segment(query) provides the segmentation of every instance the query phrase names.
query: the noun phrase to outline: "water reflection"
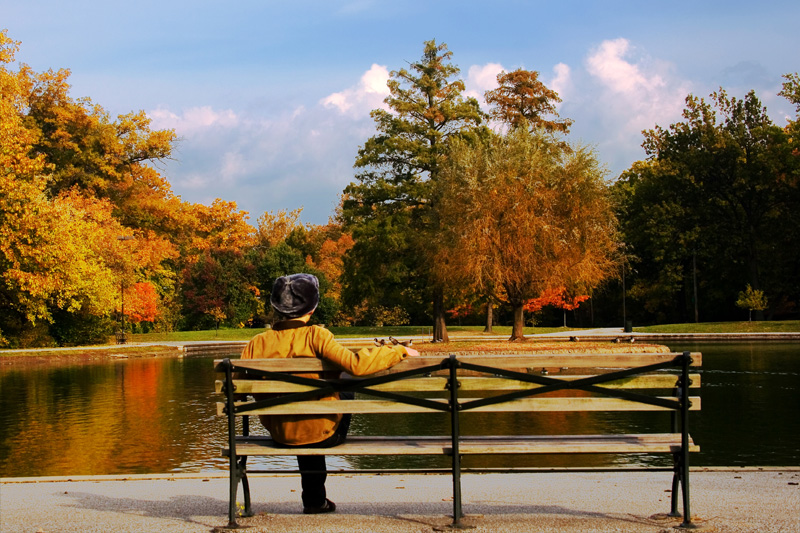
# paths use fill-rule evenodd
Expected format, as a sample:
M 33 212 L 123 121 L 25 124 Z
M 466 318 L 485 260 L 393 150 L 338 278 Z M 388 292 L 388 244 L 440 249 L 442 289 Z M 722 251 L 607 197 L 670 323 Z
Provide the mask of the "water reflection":
M 226 461 L 218 456 L 225 439 L 225 421 L 217 416 L 211 392 L 214 376 L 210 359 L 159 359 L 128 360 L 80 365 L 4 366 L 0 372 L 0 477 L 180 472 L 195 472 L 226 467 Z M 693 412 L 690 430 L 703 451 L 692 456 L 693 465 L 799 465 L 800 457 L 800 343 L 739 344 L 710 344 L 670 346 L 675 350 L 703 351 L 703 411 Z M 465 434 L 512 434 L 664 431 L 669 425 L 668 413 L 512 413 L 501 416 L 485 413 L 465 413 L 461 427 Z M 600 466 L 612 463 L 666 465 L 670 459 L 662 456 L 573 456 L 495 457 L 467 457 L 464 466 Z M 351 430 L 355 434 L 448 434 L 449 422 L 445 414 L 422 415 L 356 416 Z M 429 468 L 448 465 L 445 458 L 349 457 L 330 461 L 333 468 L 354 464 L 361 467 Z M 251 460 L 253 466 L 274 468 L 295 467 L 294 458 Z
M 164 359 L 144 359 L 83 366 L 50 366 L 5 370 L 0 378 L 0 397 L 4 406 L 0 428 L 0 475 L 7 477 L 42 475 L 80 475 L 122 473 L 173 472 L 208 464 L 208 450 L 225 426 L 217 418 L 208 400 L 208 384 L 213 382 L 210 362 L 198 360 Z

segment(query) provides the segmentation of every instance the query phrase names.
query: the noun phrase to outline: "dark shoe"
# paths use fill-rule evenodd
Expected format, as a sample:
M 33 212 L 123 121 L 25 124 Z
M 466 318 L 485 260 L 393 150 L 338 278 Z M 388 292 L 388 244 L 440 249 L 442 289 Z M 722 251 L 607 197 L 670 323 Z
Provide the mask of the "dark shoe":
M 302 510 L 304 514 L 314 514 L 331 513 L 336 510 L 336 505 L 331 500 L 327 499 L 324 505 L 320 507 L 306 507 Z

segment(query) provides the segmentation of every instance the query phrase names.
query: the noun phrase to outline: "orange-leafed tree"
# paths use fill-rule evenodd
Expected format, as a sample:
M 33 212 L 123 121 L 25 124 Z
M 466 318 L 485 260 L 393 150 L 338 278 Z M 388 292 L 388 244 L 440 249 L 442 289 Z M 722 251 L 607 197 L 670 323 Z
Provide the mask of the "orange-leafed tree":
M 158 295 L 152 283 L 148 282 L 138 282 L 125 290 L 124 311 L 126 318 L 132 323 L 149 322 L 153 322 L 159 317 L 158 302 Z
M 314 256 L 309 255 L 306 260 L 307 264 L 319 270 L 327 279 L 330 283 L 327 293 L 327 296 L 334 298 L 337 302 L 341 302 L 342 284 L 341 282 L 344 269 L 344 255 L 354 246 L 354 241 L 352 237 L 349 233 L 342 232 L 338 236 L 334 234 L 326 238 L 322 243 Z
M 551 133 L 568 133 L 573 120 L 559 118 L 556 105 L 562 101 L 557 93 L 538 79 L 539 72 L 520 69 L 510 72 L 502 72 L 497 76 L 498 88 L 485 92 L 485 100 L 492 108 L 490 114 L 492 118 L 512 127 L 510 128 L 525 127 L 542 129 Z
M 562 310 L 564 319 L 563 324 L 567 328 L 566 312 L 577 309 L 581 303 L 589 299 L 589 295 L 581 294 L 570 294 L 566 287 L 563 286 L 559 287 L 545 289 L 541 295 L 526 302 L 523 307 L 526 312 L 537 312 L 546 306 L 551 306 Z
M 565 285 L 591 288 L 613 273 L 615 251 L 617 247 L 616 222 L 610 203 L 602 169 L 593 152 L 585 147 L 567 147 L 555 141 L 545 131 L 514 128 L 506 135 L 493 134 L 481 143 L 452 142 L 449 160 L 441 170 L 436 199 L 444 233 L 440 240 L 443 244 L 437 256 L 437 274 L 472 286 L 477 293 L 492 291 L 512 306 L 514 319 L 511 340 L 523 339 L 524 304 L 550 287 Z

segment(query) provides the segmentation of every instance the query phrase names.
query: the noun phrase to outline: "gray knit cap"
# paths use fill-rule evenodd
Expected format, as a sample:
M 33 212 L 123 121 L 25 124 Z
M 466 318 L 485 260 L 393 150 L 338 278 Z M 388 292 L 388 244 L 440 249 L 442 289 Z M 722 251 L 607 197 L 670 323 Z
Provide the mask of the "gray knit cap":
M 270 303 L 275 310 L 288 318 L 297 318 L 305 315 L 315 310 L 319 302 L 319 283 L 316 276 L 304 273 L 299 273 L 277 278 L 273 285 L 271 294 Z

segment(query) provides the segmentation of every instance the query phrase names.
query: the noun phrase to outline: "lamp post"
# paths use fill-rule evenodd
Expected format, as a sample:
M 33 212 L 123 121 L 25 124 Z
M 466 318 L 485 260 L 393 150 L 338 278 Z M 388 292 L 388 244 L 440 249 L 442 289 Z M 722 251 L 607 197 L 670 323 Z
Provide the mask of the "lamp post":
M 127 339 L 126 337 L 125 324 L 124 301 L 124 278 L 125 270 L 123 267 L 123 272 L 121 278 L 120 284 L 121 290 L 121 328 L 119 333 L 117 336 L 117 344 L 126 344 Z M 132 240 L 135 238 L 132 236 L 118 236 L 117 239 L 119 241 L 127 241 Z

